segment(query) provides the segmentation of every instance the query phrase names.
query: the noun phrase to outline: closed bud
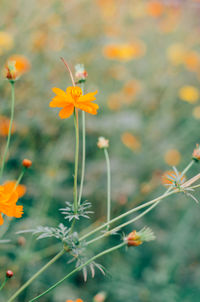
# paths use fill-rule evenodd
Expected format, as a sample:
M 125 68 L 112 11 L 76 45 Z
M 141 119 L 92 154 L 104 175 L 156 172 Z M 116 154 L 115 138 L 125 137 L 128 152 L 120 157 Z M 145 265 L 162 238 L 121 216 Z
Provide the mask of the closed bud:
M 9 269 L 6 273 L 6 277 L 8 278 L 12 278 L 13 276 L 13 272 L 10 270 Z
M 108 148 L 109 146 L 109 140 L 104 138 L 105 137 L 99 137 L 98 140 L 97 145 L 100 149 L 104 148 Z
M 126 240 L 128 246 L 138 246 L 142 244 L 142 243 L 146 241 L 147 242 L 155 239 L 155 236 L 151 229 L 147 227 L 144 227 L 144 228 L 137 232 L 136 230 L 132 231 L 125 239 L 125 242 Z
M 192 157 L 194 161 L 198 162 L 200 159 L 200 148 L 199 144 L 196 144 L 196 147 L 193 152 Z
M 26 168 L 28 168 L 32 166 L 32 161 L 28 159 L 24 159 L 22 163 L 22 165 Z
M 86 70 L 85 69 L 83 64 L 77 64 L 75 67 L 75 75 L 77 82 L 77 83 L 81 83 L 85 82 L 87 77 L 88 77 L 88 74 Z

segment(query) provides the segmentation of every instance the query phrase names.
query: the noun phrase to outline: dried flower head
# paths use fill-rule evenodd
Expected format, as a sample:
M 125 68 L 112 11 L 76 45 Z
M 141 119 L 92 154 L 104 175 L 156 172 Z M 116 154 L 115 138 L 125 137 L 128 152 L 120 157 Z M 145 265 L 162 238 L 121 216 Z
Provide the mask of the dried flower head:
M 96 99 L 95 95 L 97 91 L 89 93 L 84 95 L 82 94 L 82 90 L 80 87 L 77 86 L 73 87 L 67 87 L 66 92 L 56 87 L 52 89 L 53 91 L 56 95 L 50 103 L 50 107 L 56 108 L 54 107 L 62 108 L 60 111 L 59 115 L 61 119 L 64 119 L 70 117 L 73 113 L 75 108 L 78 108 L 82 110 L 91 114 L 96 115 L 97 113 L 97 109 L 100 107 L 96 104 L 92 102 Z
M 174 166 L 172 171 L 166 171 L 163 175 L 162 179 L 162 183 L 167 186 L 174 186 L 176 188 L 182 186 L 186 180 L 186 177 L 179 172 L 178 171 Z
M 86 70 L 85 69 L 83 64 L 77 64 L 75 67 L 75 75 L 77 82 L 77 83 L 81 83 L 85 82 L 87 77 L 88 77 L 88 74 Z
M 151 241 L 155 239 L 155 236 L 151 229 L 147 227 L 145 227 L 138 232 L 135 230 L 130 233 L 125 239 L 125 242 L 126 240 L 128 246 L 138 246 L 142 244 L 142 243 L 146 241 L 146 242 Z
M 192 156 L 193 160 L 195 160 L 197 163 L 200 159 L 200 148 L 199 144 L 196 144 L 196 147 L 193 152 Z
M 108 148 L 109 146 L 109 140 L 104 138 L 105 137 L 99 137 L 98 139 L 97 146 L 100 148 Z

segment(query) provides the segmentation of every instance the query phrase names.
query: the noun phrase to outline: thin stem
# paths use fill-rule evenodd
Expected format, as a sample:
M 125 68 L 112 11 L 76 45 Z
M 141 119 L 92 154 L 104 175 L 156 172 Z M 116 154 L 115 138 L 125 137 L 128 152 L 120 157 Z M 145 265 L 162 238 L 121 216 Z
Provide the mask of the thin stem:
M 75 86 L 75 82 L 73 76 L 73 75 L 70 68 L 68 64 L 64 59 L 65 58 L 61 57 L 60 58 L 63 62 L 67 68 L 69 72 L 72 82 L 73 86 Z
M 77 182 L 78 170 L 78 166 L 79 148 L 79 134 L 78 117 L 78 112 L 76 108 L 74 111 L 74 122 L 76 138 L 75 156 L 75 160 L 74 175 L 74 211 L 76 215 L 77 213 L 78 208 L 77 191 Z
M 162 195 L 156 198 L 141 205 L 126 212 L 118 216 L 106 223 L 100 226 L 88 233 L 82 236 L 79 240 L 81 241 L 92 235 L 98 231 L 102 230 L 103 229 L 108 225 L 110 225 L 123 218 L 145 207 L 147 207 L 155 203 L 160 200 L 165 198 L 178 192 L 180 191 L 178 190 L 174 190 L 174 191 L 167 193 L 166 192 Z
M 104 251 L 91 258 L 83 264 L 79 266 L 72 271 L 63 278 L 57 282 L 47 290 L 41 294 L 34 298 L 29 301 L 30 302 L 31 302 L 35 301 L 51 291 L 52 290 L 58 286 L 64 281 L 70 277 L 75 273 L 79 271 L 86 266 L 97 259 L 98 258 L 104 255 L 114 251 L 126 245 L 126 242 L 122 242 L 122 243 L 118 245 Z
M 15 188 L 19 185 L 24 175 L 27 168 L 23 167 L 23 168 L 19 176 L 15 185 Z
M 162 199 L 179 192 L 179 190 L 175 190 L 171 191 L 173 187 L 174 186 L 170 186 L 165 192 L 164 194 L 156 198 L 141 205 L 126 212 L 104 224 L 100 226 L 86 234 L 81 237 L 80 240 L 81 241 L 85 239 L 99 231 L 103 229 L 108 225 L 112 224 L 120 219 L 121 219 L 143 208 L 151 205 Z M 193 161 L 191 161 L 183 171 L 182 174 L 184 174 L 192 167 L 193 163 Z M 197 185 L 195 188 L 198 187 Z
M 12 128 L 14 117 L 15 100 L 15 86 L 14 82 L 10 82 L 11 84 L 11 112 L 9 128 L 8 134 L 7 141 L 4 154 L 3 156 L 1 168 L 0 173 L 0 177 L 2 177 L 4 169 L 5 163 L 7 156 L 7 155 L 9 148 L 11 136 Z
M 187 171 L 191 168 L 194 163 L 194 160 L 192 160 L 182 172 L 181 175 L 182 176 L 187 173 Z
M 1 286 L 0 287 L 0 291 L 3 289 L 8 279 L 9 278 L 5 278 Z
M 78 203 L 80 206 L 82 196 L 83 188 L 84 179 L 85 173 L 85 166 L 86 148 L 86 138 L 85 121 L 85 113 L 86 112 L 82 111 L 82 161 L 81 178 L 80 185 L 79 196 Z M 83 94 L 84 94 L 84 82 L 81 86 Z
M 161 200 L 158 201 L 152 205 L 146 210 L 142 213 L 125 223 L 120 225 L 105 233 L 91 240 L 86 243 L 87 246 L 91 244 L 96 241 L 97 241 L 114 233 L 122 228 L 127 225 L 132 223 L 132 222 L 136 221 L 145 215 L 152 210 L 152 209 L 158 205 Z
M 37 272 L 20 288 L 19 289 L 8 301 L 9 302 L 14 301 L 15 298 L 24 290 L 41 274 L 43 272 L 51 265 L 59 259 L 65 252 L 65 250 L 63 249 L 53 258 Z
M 110 220 L 111 216 L 111 175 L 110 162 L 109 155 L 107 149 L 108 148 L 104 148 L 104 152 L 106 160 L 107 172 L 107 224 Z M 109 228 L 109 223 L 107 226 L 107 231 Z

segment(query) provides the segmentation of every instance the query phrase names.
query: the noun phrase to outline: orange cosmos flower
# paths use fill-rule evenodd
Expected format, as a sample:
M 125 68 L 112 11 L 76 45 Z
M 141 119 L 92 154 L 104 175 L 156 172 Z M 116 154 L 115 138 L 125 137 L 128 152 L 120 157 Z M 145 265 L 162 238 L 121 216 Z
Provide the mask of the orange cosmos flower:
M 94 115 L 97 114 L 97 109 L 100 107 L 96 104 L 92 102 L 96 99 L 95 95 L 97 91 L 89 93 L 84 95 L 82 94 L 82 90 L 80 87 L 76 86 L 74 87 L 67 87 L 66 92 L 56 87 L 52 88 L 53 91 L 56 95 L 51 102 L 49 106 L 55 108 L 55 107 L 62 108 L 60 112 L 59 113 L 60 118 L 63 119 L 70 117 L 73 114 L 74 108 L 78 108 L 84 111 Z
M 16 205 L 18 199 L 22 193 L 21 191 L 19 195 L 18 192 L 19 190 L 18 185 L 16 189 L 15 186 L 16 183 L 10 181 L 0 186 L 0 225 L 2 225 L 4 220 L 3 219 L 2 214 L 4 214 L 10 217 L 14 217 L 18 218 L 22 217 L 23 211 L 23 206 L 19 205 Z

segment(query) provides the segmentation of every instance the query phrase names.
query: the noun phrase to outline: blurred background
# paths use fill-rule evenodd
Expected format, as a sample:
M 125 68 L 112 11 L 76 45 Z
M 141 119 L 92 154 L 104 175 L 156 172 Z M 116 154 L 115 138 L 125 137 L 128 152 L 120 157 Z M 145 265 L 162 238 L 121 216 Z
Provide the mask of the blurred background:
M 19 175 L 23 158 L 31 158 L 33 165 L 21 182 L 26 185 L 27 192 L 21 200 L 24 206 L 24 215 L 22 219 L 13 219 L 7 231 L 7 222 L 0 228 L 2 239 L 11 239 L 9 243 L 0 245 L 0 275 L 1 281 L 7 269 L 13 269 L 14 275 L 1 294 L 1 302 L 6 301 L 11 294 L 53 256 L 59 251 L 61 244 L 54 239 L 35 240 L 33 235 L 15 235 L 16 231 L 33 228 L 39 225 L 56 227 L 59 222 L 67 224 L 58 210 L 67 201 L 72 201 L 73 195 L 74 132 L 73 119 L 60 120 L 57 109 L 48 108 L 53 94 L 51 88 L 55 86 L 64 89 L 71 84 L 69 75 L 60 59 L 62 55 L 72 67 L 78 63 L 83 63 L 89 75 L 86 85 L 86 91 L 98 91 L 97 102 L 100 108 L 97 116 L 86 115 L 87 141 L 87 157 L 84 199 L 91 201 L 93 213 L 90 220 L 82 219 L 77 229 L 84 231 L 94 220 L 105 221 L 106 205 L 106 167 L 103 151 L 97 148 L 97 138 L 104 135 L 110 142 L 109 153 L 111 158 L 112 178 L 112 217 L 161 194 L 165 189 L 161 183 L 161 175 L 173 166 L 181 171 L 190 161 L 194 147 L 200 140 L 200 102 L 199 98 L 200 68 L 200 0 L 147 1 L 143 0 L 75 0 L 71 1 L 51 0 L 1 0 L 0 21 L 0 61 L 2 69 L 10 55 L 24 55 L 32 67 L 16 84 L 16 99 L 15 122 L 8 161 L 3 179 L 16 179 Z M 179 194 L 165 200 L 156 209 L 140 220 L 124 229 L 125 233 L 148 226 L 155 232 L 157 240 L 134 248 L 120 250 L 99 260 L 106 269 L 106 277 L 98 271 L 93 280 L 89 275 L 87 283 L 83 282 L 82 272 L 77 274 L 40 300 L 52 302 L 64 302 L 68 299 L 82 298 L 84 302 L 101 302 L 93 297 L 103 291 L 106 296 L 105 302 L 197 302 L 200 296 L 200 273 L 199 206 L 193 200 Z M 45 290 L 74 267 L 74 263 L 68 264 L 69 257 L 65 256 L 40 276 L 15 302 L 26 301 Z M 2 77 L 0 83 L 0 149 L 4 150 L 6 138 L 2 125 L 10 114 L 10 84 Z M 116 236 L 90 245 L 90 253 L 94 254 L 119 242 L 120 237 Z M 188 178 L 200 172 L 196 163 L 188 174 Z

